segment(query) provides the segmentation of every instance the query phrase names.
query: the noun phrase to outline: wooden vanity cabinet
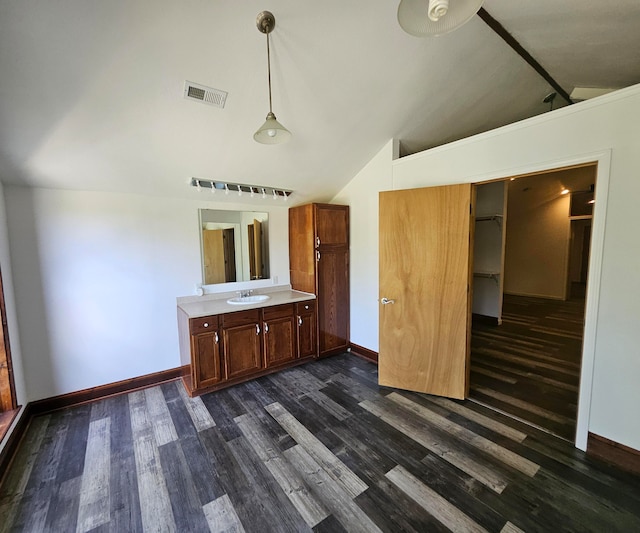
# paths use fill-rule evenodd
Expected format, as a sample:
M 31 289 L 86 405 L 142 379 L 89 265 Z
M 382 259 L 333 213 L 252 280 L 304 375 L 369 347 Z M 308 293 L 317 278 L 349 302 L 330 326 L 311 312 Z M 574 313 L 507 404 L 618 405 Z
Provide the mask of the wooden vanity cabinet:
M 291 284 L 293 289 L 313 293 L 317 298 L 317 337 L 318 355 L 321 357 L 343 352 L 349 347 L 349 207 L 344 205 L 322 204 L 307 204 L 289 209 L 289 247 Z
M 316 304 L 315 300 L 296 303 L 297 342 L 298 353 L 299 357 L 317 356 L 317 340 L 316 335 L 317 325 Z
M 261 312 L 259 308 L 250 310 L 228 313 L 221 315 L 222 344 L 223 358 L 226 369 L 226 378 L 231 380 L 256 373 L 263 368 L 262 355 L 262 343 Z
M 313 358 L 317 353 L 316 330 L 316 304 L 315 299 L 296 303 L 290 303 L 196 318 L 189 318 L 186 312 L 178 307 L 178 325 L 181 362 L 190 371 L 182 377 L 188 392 L 192 396 L 245 381 Z
M 263 309 L 264 364 L 268 369 L 292 362 L 297 358 L 296 341 L 296 325 L 293 304 L 284 304 Z

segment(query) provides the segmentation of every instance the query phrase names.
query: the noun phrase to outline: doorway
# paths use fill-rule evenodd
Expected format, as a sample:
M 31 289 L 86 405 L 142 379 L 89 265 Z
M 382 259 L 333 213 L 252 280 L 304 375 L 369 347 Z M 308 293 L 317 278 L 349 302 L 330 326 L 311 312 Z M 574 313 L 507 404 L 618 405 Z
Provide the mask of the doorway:
M 547 171 L 478 186 L 477 221 L 497 214 L 480 212 L 487 203 L 482 188 L 504 191 L 504 210 L 499 215 L 493 233 L 502 237 L 502 257 L 499 245 L 494 242 L 494 257 L 491 278 L 474 276 L 474 313 L 471 332 L 471 354 L 470 399 L 572 442 L 576 436 L 577 417 L 584 329 L 586 286 L 591 234 L 591 215 L 597 168 L 595 163 L 577 167 Z M 480 229 L 476 221 L 476 245 L 473 258 L 480 257 L 473 270 L 486 264 L 487 251 L 477 250 L 486 240 L 487 229 Z M 498 198 L 492 203 L 497 206 L 502 199 Z M 580 214 L 571 216 L 576 208 Z

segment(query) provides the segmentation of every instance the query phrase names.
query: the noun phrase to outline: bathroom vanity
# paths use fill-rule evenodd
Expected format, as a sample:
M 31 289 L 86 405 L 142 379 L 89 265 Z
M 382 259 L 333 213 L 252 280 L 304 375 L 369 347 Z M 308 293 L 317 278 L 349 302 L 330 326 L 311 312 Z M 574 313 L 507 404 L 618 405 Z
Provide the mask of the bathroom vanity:
M 190 367 L 190 373 L 183 378 L 187 391 L 193 396 L 228 386 L 310 360 L 317 356 L 316 324 L 316 300 L 313 294 L 292 290 L 279 290 L 259 295 L 236 298 L 214 295 L 184 299 L 178 303 L 178 324 L 181 365 Z

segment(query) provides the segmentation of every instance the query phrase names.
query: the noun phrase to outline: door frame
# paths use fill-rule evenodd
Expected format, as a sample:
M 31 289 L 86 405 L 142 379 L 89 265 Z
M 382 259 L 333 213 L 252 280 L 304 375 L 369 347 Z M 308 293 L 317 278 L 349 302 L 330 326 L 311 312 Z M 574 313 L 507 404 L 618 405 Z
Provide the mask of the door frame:
M 575 222 L 588 221 L 589 225 L 589 257 L 590 255 L 591 233 L 591 226 L 593 222 L 593 218 L 592 214 L 587 216 L 573 217 L 569 217 L 569 225 L 567 243 L 568 241 L 567 252 L 566 285 L 565 292 L 565 300 L 569 300 L 571 298 L 572 284 L 572 270 L 574 266 L 574 262 L 572 259 L 572 255 L 575 243 L 574 238 L 574 229 L 576 225 Z M 584 233 L 581 235 L 582 239 L 582 244 L 583 249 L 580 260 L 582 261 L 582 255 L 584 252 Z M 587 269 L 587 278 L 588 276 L 588 267 Z M 596 184 L 597 182 L 597 175 L 596 177 Z
M 8 398 L 10 406 L 8 409 L 0 409 L 0 413 L 14 410 L 18 408 L 11 354 L 11 348 L 10 344 L 8 323 L 5 300 L 4 287 L 1 269 L 0 271 L 0 350 L 2 353 L 2 358 L 6 366 L 6 377 L 2 378 L 4 382 L 2 385 L 5 390 L 8 388 L 9 398 L 4 397 L 3 402 L 4 404 Z M 0 440 L 4 436 L 0 433 Z
M 470 176 L 470 182 L 474 185 L 500 180 L 508 179 L 515 176 L 532 175 L 596 163 L 596 201 L 593 212 L 589 269 L 587 280 L 588 291 L 585 304 L 585 317 L 576 426 L 575 447 L 586 452 L 590 417 L 595 359 L 597 322 L 601 284 L 601 278 L 610 174 L 611 160 L 611 148 L 568 158 L 530 164 L 480 176 Z

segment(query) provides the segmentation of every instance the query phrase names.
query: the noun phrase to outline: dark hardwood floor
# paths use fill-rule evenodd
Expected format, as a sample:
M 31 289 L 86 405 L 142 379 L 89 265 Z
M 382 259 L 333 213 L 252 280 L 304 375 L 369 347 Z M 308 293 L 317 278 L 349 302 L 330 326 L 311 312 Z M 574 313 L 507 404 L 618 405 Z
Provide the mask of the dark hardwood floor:
M 572 442 L 575 438 L 578 394 L 584 320 L 584 297 L 578 289 L 570 301 L 562 301 L 505 295 L 503 309 L 503 322 L 501 326 L 489 325 L 474 321 L 472 331 L 471 354 L 471 385 L 470 398 L 535 425 Z
M 572 531 L 640 531 L 640 479 L 586 457 L 569 443 L 471 402 L 460 402 L 378 387 L 376 366 L 346 353 L 192 399 L 187 397 L 179 381 L 34 418 L 0 490 L 0 531 L 107 532 L 161 531 L 334 532 L 417 531 L 499 532 Z

